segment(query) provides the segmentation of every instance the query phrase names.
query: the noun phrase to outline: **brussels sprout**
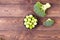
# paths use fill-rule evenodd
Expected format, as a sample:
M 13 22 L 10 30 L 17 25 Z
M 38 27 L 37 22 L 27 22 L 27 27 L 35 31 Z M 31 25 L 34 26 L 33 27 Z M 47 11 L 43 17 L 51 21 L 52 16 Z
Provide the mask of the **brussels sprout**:
M 29 28 L 29 25 L 26 25 L 26 28 Z
M 27 21 L 26 17 L 24 20 L 25 21 Z
M 32 16 L 34 15 L 29 15 L 30 18 L 34 17 Z

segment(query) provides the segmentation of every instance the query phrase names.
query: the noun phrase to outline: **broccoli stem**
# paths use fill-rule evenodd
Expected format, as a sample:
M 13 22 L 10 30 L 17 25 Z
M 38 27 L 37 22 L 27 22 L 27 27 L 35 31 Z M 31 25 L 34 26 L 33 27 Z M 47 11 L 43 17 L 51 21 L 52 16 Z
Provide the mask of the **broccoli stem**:
M 42 6 L 42 9 L 45 11 L 52 6 L 48 3 L 46 3 L 46 4 Z

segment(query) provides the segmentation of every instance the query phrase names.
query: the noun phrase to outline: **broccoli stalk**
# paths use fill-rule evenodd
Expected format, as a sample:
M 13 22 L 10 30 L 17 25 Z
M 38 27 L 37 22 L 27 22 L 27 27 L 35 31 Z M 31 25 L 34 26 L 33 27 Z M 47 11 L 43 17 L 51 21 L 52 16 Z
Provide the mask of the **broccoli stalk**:
M 46 3 L 46 4 L 42 6 L 42 9 L 45 11 L 52 6 L 48 3 Z

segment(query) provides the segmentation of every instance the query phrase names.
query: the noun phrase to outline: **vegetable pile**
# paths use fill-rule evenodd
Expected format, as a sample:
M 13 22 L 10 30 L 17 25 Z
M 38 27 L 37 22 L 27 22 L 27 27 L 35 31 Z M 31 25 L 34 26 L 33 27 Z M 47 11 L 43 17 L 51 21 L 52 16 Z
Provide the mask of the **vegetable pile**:
M 47 3 L 44 5 L 39 2 L 35 2 L 37 3 L 34 5 L 34 11 L 37 15 L 41 17 L 45 17 L 46 15 L 45 11 L 52 6 L 48 3 Z
M 26 27 L 27 28 L 31 29 L 35 27 L 36 24 L 37 26 L 37 20 L 34 16 L 33 18 L 33 15 L 29 15 L 25 17 L 24 20 L 24 24 Z
M 37 3 L 35 4 L 33 10 L 34 8 L 34 11 L 37 15 L 41 17 L 45 17 L 46 15 L 46 10 L 52 6 L 48 3 L 44 4 L 43 4 L 39 2 L 35 2 Z M 24 20 L 24 24 L 26 27 L 27 28 L 31 29 L 35 28 L 35 27 L 37 24 L 38 21 L 33 15 L 29 15 L 25 17 Z M 54 20 L 53 20 L 50 18 L 49 18 L 43 22 L 43 25 L 47 27 L 52 26 L 54 24 Z

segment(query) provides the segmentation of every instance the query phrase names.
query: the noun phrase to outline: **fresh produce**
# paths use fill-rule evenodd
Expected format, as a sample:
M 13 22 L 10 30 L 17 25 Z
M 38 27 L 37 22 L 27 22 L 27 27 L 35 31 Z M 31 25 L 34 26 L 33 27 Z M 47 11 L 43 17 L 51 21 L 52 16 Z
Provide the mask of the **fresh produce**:
M 43 21 L 43 25 L 49 27 L 47 26 L 52 26 L 54 24 L 54 20 L 53 20 L 49 18 L 50 19 L 47 19 L 44 23 Z
M 37 20 L 33 15 L 29 15 L 25 17 L 24 20 L 24 25 L 27 27 L 25 28 L 33 29 L 37 24 Z
M 52 6 L 48 3 L 47 2 L 44 6 L 42 3 L 38 2 L 36 2 L 36 4 L 34 6 L 34 11 L 37 15 L 41 17 L 45 17 L 46 15 L 46 13 L 45 13 L 47 9 L 51 7 Z
M 52 6 L 48 3 L 44 4 L 43 4 L 39 2 L 35 2 L 37 3 L 34 5 L 34 11 L 37 15 L 41 17 L 45 17 L 46 15 L 46 10 Z M 27 15 L 24 19 L 24 24 L 26 28 L 31 29 L 35 28 L 35 27 L 37 24 L 38 20 L 32 15 Z M 52 26 L 54 24 L 54 20 L 53 20 L 50 18 L 47 19 L 47 20 L 43 22 L 43 25 L 47 27 Z

